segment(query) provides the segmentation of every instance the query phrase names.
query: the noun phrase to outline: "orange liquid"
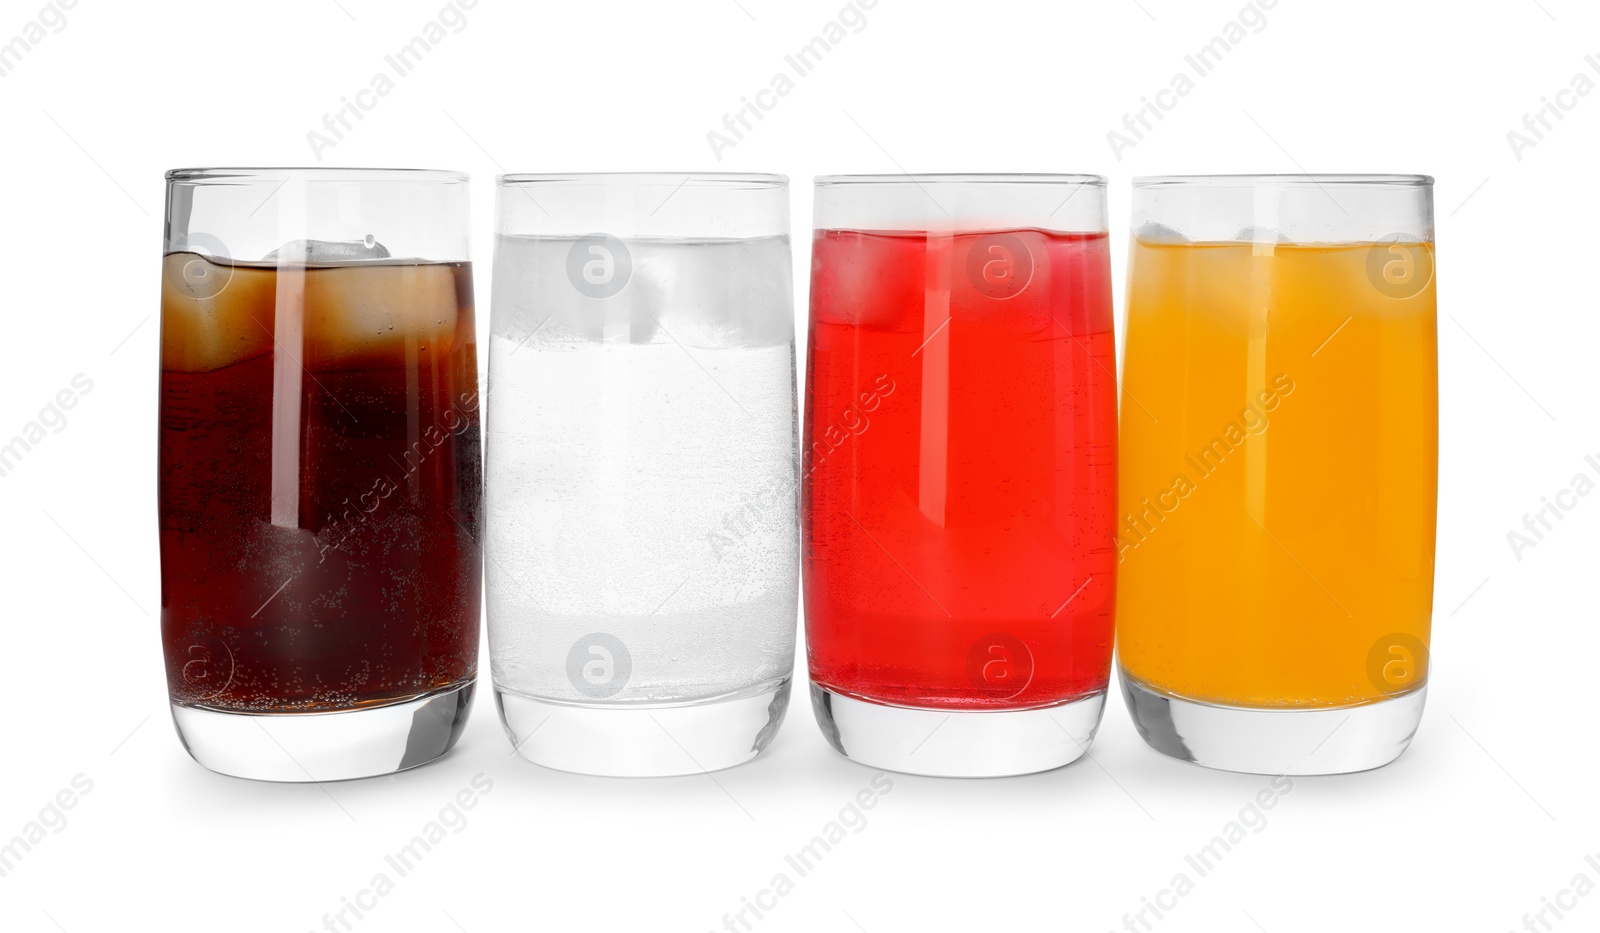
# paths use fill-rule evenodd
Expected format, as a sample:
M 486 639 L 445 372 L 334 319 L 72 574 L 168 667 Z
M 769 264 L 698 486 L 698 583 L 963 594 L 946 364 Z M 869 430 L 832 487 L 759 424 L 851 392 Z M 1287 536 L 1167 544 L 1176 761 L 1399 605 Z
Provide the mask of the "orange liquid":
M 1425 683 L 1433 585 L 1437 486 L 1437 364 L 1432 245 L 1291 246 L 1249 243 L 1157 245 L 1140 241 L 1132 249 L 1120 441 L 1117 616 L 1119 660 L 1127 675 L 1162 693 L 1223 705 L 1276 709 L 1359 705 L 1415 689 Z

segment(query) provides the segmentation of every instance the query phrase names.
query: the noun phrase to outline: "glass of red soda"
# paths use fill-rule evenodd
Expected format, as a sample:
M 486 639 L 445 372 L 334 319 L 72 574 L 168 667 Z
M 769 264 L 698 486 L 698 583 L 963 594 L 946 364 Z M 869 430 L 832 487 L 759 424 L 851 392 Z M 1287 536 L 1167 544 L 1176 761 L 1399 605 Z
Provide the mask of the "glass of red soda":
M 161 311 L 159 499 L 163 642 L 173 719 L 185 747 L 200 764 L 222 773 L 266 780 L 323 781 L 397 772 L 439 758 L 455 744 L 470 708 L 476 671 L 480 601 L 481 450 L 466 175 L 451 172 L 347 169 L 198 169 L 169 171 Z
M 1084 754 L 1099 722 L 1108 681 L 1113 637 L 1116 384 L 1104 178 L 1080 175 L 827 176 L 817 179 L 805 426 L 802 447 L 804 604 L 813 701 L 821 727 L 838 752 L 876 767 L 928 775 L 985 776 L 1029 773 L 1062 766 Z

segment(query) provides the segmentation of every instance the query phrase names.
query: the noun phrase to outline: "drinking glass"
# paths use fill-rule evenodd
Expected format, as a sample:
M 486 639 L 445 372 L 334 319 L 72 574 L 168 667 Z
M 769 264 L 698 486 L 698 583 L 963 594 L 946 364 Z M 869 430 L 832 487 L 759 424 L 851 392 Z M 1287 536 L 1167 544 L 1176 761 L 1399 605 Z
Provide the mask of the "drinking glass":
M 470 708 L 477 661 L 480 561 L 476 540 L 481 493 L 475 336 L 468 244 L 467 176 L 452 172 L 338 169 L 186 169 L 169 172 L 161 308 L 159 499 L 163 642 L 174 722 L 184 746 L 201 765 L 226 774 L 277 781 L 324 781 L 395 772 L 434 760 L 453 746 Z
M 1300 175 L 1141 178 L 1135 181 L 1121 431 L 1119 661 L 1127 701 L 1144 740 L 1164 754 L 1221 769 L 1276 774 L 1342 773 L 1378 767 L 1402 754 L 1417 728 L 1425 702 L 1433 584 L 1437 485 L 1437 370 L 1432 179 L 1425 176 Z
M 1111 664 L 1116 404 L 1104 178 L 1082 175 L 827 176 L 817 179 L 803 475 L 805 604 L 813 706 L 834 749 L 874 767 L 931 775 L 980 776 L 1028 773 L 1066 765 L 1085 752 L 1101 717 Z
M 499 178 L 488 407 L 488 599 L 493 679 L 501 717 L 516 751 L 535 763 L 562 770 L 609 775 L 665 775 L 710 771 L 747 761 L 769 744 L 788 706 L 797 615 L 796 444 L 794 330 L 787 180 L 781 176 L 733 174 L 518 174 Z

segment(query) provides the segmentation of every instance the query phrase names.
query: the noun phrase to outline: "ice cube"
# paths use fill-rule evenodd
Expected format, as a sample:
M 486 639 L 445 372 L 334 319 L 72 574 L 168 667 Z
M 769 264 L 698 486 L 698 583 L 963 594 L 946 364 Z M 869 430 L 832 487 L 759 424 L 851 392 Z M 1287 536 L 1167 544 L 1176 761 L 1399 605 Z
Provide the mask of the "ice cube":
M 333 241 L 306 239 L 292 241 L 265 255 L 264 261 L 281 263 L 285 262 L 315 264 L 391 258 L 390 252 L 369 233 L 362 241 Z
M 350 368 L 365 366 L 414 365 L 407 356 L 419 352 L 431 353 L 436 358 L 454 348 L 458 319 L 457 267 L 445 264 L 373 263 L 310 269 L 304 275 L 304 306 L 305 361 L 309 367 Z
M 704 349 L 782 345 L 794 340 L 791 257 L 787 237 L 762 237 L 746 239 L 639 243 L 634 244 L 634 342 L 653 342 L 656 323 L 684 345 Z
M 925 303 L 924 291 L 932 274 L 934 288 L 939 288 L 938 273 L 926 270 L 952 269 L 954 237 L 946 234 L 917 234 L 871 233 L 852 230 L 830 230 L 818 234 L 813 242 L 811 308 L 818 322 L 883 331 L 917 332 L 925 329 L 923 313 L 907 314 L 904 309 L 920 309 Z
M 1283 245 L 1293 242 L 1280 232 L 1272 228 L 1256 226 L 1249 226 L 1241 229 L 1235 236 L 1235 241 L 1262 244 Z
M 1141 242 L 1157 245 L 1178 245 L 1193 242 L 1190 238 L 1176 229 L 1160 223 L 1147 223 L 1140 226 L 1136 232 L 1136 239 Z
M 219 262 L 193 252 L 172 252 L 164 258 L 162 297 L 162 366 L 164 370 L 191 373 L 212 371 L 268 352 L 272 347 L 276 285 L 273 270 Z

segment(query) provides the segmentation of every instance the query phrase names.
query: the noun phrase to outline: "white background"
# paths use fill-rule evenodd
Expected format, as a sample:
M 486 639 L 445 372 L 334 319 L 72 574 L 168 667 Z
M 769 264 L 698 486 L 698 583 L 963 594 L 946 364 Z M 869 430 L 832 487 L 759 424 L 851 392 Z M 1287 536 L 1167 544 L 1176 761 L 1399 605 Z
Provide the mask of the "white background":
M 1428 712 L 1411 751 L 1376 773 L 1297 781 L 1268 820 L 1154 927 L 1164 931 L 1511 930 L 1582 875 L 1600 884 L 1600 813 L 1594 791 L 1595 564 L 1600 496 L 1584 498 L 1538 546 L 1514 556 L 1506 534 L 1573 481 L 1600 446 L 1595 422 L 1594 175 L 1600 93 L 1580 98 L 1544 141 L 1515 155 L 1506 134 L 1582 71 L 1599 82 L 1600 14 L 1581 0 L 1522 0 L 1470 4 L 1284 0 L 1139 144 L 1116 158 L 1105 136 L 1239 13 L 1240 0 L 953 4 L 886 0 L 719 162 L 705 136 L 839 13 L 840 0 L 562 3 L 483 0 L 320 164 L 457 168 L 473 173 L 480 327 L 486 334 L 493 175 L 501 171 L 716 169 L 780 172 L 792 177 L 798 305 L 804 314 L 812 176 L 828 172 L 1069 171 L 1108 173 L 1119 292 L 1133 174 L 1272 171 L 1423 172 L 1437 176 L 1442 442 L 1434 671 Z M 67 422 L 0 481 L 4 759 L 0 772 L 0 842 L 19 831 L 79 773 L 94 787 L 0 883 L 0 929 L 77 933 L 129 929 L 308 931 L 369 884 L 384 862 L 480 772 L 494 781 L 463 831 L 447 839 L 355 926 L 361 930 L 711 930 L 760 890 L 874 775 L 826 747 L 801 692 L 772 748 L 755 763 L 715 775 L 638 782 L 552 773 L 515 759 L 483 694 L 460 746 L 446 761 L 397 777 L 322 786 L 274 786 L 214 776 L 189 760 L 171 731 L 159 650 L 155 488 L 157 300 L 164 170 L 179 166 L 313 163 L 306 135 L 440 11 L 439 0 L 118 3 L 84 0 L 0 82 L 5 178 L 0 240 L 7 280 L 0 386 L 0 435 L 11 437 L 79 372 L 95 383 Z M 761 931 L 1113 930 L 1159 891 L 1269 780 L 1170 762 L 1141 744 L 1119 700 L 1111 703 L 1090 760 L 1031 778 L 959 782 L 898 776 L 870 818 L 754 926 Z M 1600 896 L 1589 894 L 1549 930 L 1600 927 Z M 41 5 L 0 3 L 0 42 L 20 33 Z

